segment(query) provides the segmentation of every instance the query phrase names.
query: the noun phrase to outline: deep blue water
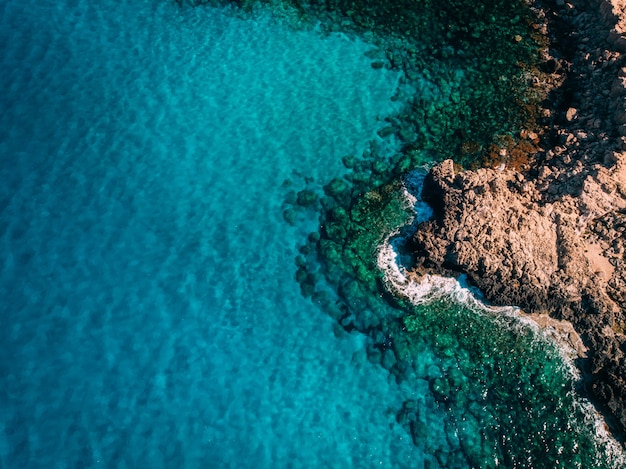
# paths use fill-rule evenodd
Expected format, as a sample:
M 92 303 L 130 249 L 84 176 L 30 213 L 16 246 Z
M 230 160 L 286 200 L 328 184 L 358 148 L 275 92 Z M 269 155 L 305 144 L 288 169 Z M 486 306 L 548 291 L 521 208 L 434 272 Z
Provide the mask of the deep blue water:
M 364 53 L 370 46 L 347 37 L 294 31 L 265 15 L 248 22 L 212 9 L 179 9 L 173 1 L 143 0 L 134 2 L 54 0 L 1 0 L 0 5 L 0 182 L 0 467 L 295 467 L 398 466 L 419 455 L 387 409 L 400 406 L 397 388 L 385 370 L 366 361 L 362 336 L 334 337 L 331 320 L 301 294 L 294 277 L 297 248 L 316 225 L 314 216 L 291 227 L 283 219 L 283 201 L 289 191 L 302 189 L 305 177 L 324 182 L 342 172 L 341 156 L 361 153 L 381 126 L 380 119 L 392 111 L 397 74 L 372 68 Z

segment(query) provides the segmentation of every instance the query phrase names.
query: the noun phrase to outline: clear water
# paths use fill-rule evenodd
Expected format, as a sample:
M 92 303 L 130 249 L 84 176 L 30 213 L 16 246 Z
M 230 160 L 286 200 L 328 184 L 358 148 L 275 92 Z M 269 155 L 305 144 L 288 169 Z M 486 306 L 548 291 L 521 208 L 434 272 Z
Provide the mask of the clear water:
M 290 227 L 282 218 L 283 202 L 288 192 L 303 187 L 305 176 L 324 182 L 342 171 L 341 156 L 362 151 L 380 127 L 379 119 L 393 110 L 397 75 L 370 67 L 366 44 L 342 36 L 293 31 L 265 15 L 249 22 L 213 9 L 179 9 L 174 2 L 143 0 L 132 2 L 99 1 L 3 0 L 0 4 L 1 113 L 0 118 L 0 298 L 0 467 L 346 467 L 401 466 L 421 456 L 389 410 L 400 406 L 399 390 L 385 370 L 366 361 L 362 336 L 334 337 L 331 319 L 301 295 L 294 276 L 297 247 L 315 226 L 314 217 Z
M 302 296 L 293 261 L 309 232 L 318 230 L 315 211 L 302 211 L 288 224 L 284 217 L 285 200 L 305 187 L 315 190 L 346 171 L 340 160 L 346 155 L 362 155 L 398 105 L 392 101 L 401 79 L 396 73 L 371 67 L 367 44 L 344 35 L 295 30 L 262 11 L 245 20 L 217 8 L 179 8 L 174 1 L 0 0 L 0 103 L 0 297 L 0 467 L 238 467 L 466 467 L 469 453 L 495 461 L 499 450 L 494 439 L 484 441 L 482 417 L 493 415 L 481 408 L 448 405 L 430 388 L 456 367 L 469 375 L 491 360 L 489 353 L 472 362 L 467 343 L 453 338 L 472 329 L 473 312 L 456 304 L 431 305 L 418 310 L 428 319 L 420 325 L 419 314 L 406 319 L 405 325 L 431 333 L 405 347 L 412 370 L 402 380 L 373 360 L 371 339 L 358 333 L 346 334 L 316 303 Z M 532 367 L 542 368 L 544 349 L 537 350 L 520 347 L 533 354 Z M 539 375 L 559 374 L 552 356 Z M 487 321 L 480 321 L 481 342 L 492 337 Z M 517 342 L 516 335 L 504 328 L 502 343 Z M 466 328 L 451 333 L 461 312 Z M 524 371 L 525 356 L 511 367 Z M 541 434 L 558 443 L 562 435 Z

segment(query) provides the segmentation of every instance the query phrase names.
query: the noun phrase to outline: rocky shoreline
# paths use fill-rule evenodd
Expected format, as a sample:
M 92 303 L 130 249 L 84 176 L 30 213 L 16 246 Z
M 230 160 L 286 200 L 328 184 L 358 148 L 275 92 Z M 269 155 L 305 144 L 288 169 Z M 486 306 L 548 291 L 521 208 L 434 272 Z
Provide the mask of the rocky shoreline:
M 534 84 L 548 92 L 542 107 L 542 119 L 539 131 L 523 131 L 519 137 L 530 141 L 540 149 L 526 164 L 516 169 L 505 147 L 499 151 L 505 162 L 496 168 L 460 171 L 450 159 L 434 167 L 425 180 L 422 197 L 434 208 L 434 219 L 420 225 L 412 239 L 417 274 L 432 273 L 451 275 L 464 272 L 493 304 L 516 305 L 533 314 L 549 313 L 553 319 L 569 321 L 582 338 L 588 350 L 577 362 L 584 375 L 583 390 L 605 415 L 613 432 L 623 441 L 626 432 L 626 240 L 626 0 L 558 0 L 549 6 L 537 4 L 540 22 L 536 26 L 549 40 L 541 66 L 546 79 Z

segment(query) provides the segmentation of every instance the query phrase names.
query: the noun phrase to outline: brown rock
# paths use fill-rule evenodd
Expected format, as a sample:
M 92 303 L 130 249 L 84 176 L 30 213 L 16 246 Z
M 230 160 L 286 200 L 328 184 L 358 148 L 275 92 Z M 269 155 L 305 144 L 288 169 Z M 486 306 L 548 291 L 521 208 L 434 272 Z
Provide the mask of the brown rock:
M 624 268 L 614 266 L 604 252 L 611 242 L 617 244 L 616 252 L 623 252 L 626 238 L 616 238 L 615 221 L 610 221 L 611 229 L 605 229 L 603 224 L 595 221 L 609 213 L 625 209 L 626 199 L 616 191 L 616 180 L 622 177 L 623 160 L 618 155 L 619 164 L 610 170 L 596 164 L 586 167 L 578 162 L 572 172 L 573 177 L 554 180 L 562 171 L 555 167 L 542 166 L 533 180 L 523 174 L 507 170 L 480 169 L 456 174 L 452 161 L 448 160 L 433 168 L 425 180 L 422 197 L 433 206 L 435 217 L 419 226 L 413 237 L 418 269 L 439 273 L 462 272 L 496 305 L 518 305 L 527 312 L 549 313 L 554 318 L 568 320 L 585 340 L 593 367 L 590 378 L 592 392 L 617 419 L 617 428 L 626 428 L 626 404 L 616 396 L 626 396 L 626 379 L 617 378 L 622 371 L 621 351 L 626 345 L 626 336 L 614 332 L 626 326 L 626 308 L 614 286 L 622 285 L 614 279 L 626 278 Z M 538 187 L 561 194 L 554 201 L 546 201 Z M 612 348 L 602 348 L 610 337 Z M 579 197 L 572 197 L 571 192 L 579 192 Z
M 552 74 L 549 86 L 538 81 L 534 84 L 540 88 L 547 86 L 551 97 L 543 109 L 544 127 L 540 133 L 542 142 L 552 142 L 552 147 L 538 154 L 526 173 L 483 169 L 455 174 L 453 162 L 447 161 L 433 168 L 424 184 L 423 197 L 434 208 L 435 218 L 419 226 L 413 237 L 418 270 L 440 273 L 465 272 L 492 303 L 517 305 L 528 311 L 548 313 L 553 319 L 568 320 L 583 340 L 589 357 L 583 369 L 586 374 L 586 388 L 613 429 L 626 438 L 626 236 L 626 85 L 626 58 L 620 54 L 626 51 L 626 0 L 612 0 L 542 3 L 537 16 L 547 21 L 536 29 L 546 35 L 551 48 L 543 52 L 544 72 Z M 527 129 L 520 133 L 520 138 L 534 140 Z
M 571 107 L 567 110 L 566 114 L 566 118 L 568 122 L 570 122 L 574 120 L 574 119 L 577 115 L 578 110 L 572 107 Z

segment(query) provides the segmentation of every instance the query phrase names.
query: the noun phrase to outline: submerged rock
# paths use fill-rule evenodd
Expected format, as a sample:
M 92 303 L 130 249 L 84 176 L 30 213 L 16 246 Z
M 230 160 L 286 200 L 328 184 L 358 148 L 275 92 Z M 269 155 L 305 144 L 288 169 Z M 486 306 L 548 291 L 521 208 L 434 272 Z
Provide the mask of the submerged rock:
M 297 204 L 305 207 L 314 205 L 318 202 L 318 198 L 317 194 L 313 191 L 308 189 L 304 189 L 297 193 Z

